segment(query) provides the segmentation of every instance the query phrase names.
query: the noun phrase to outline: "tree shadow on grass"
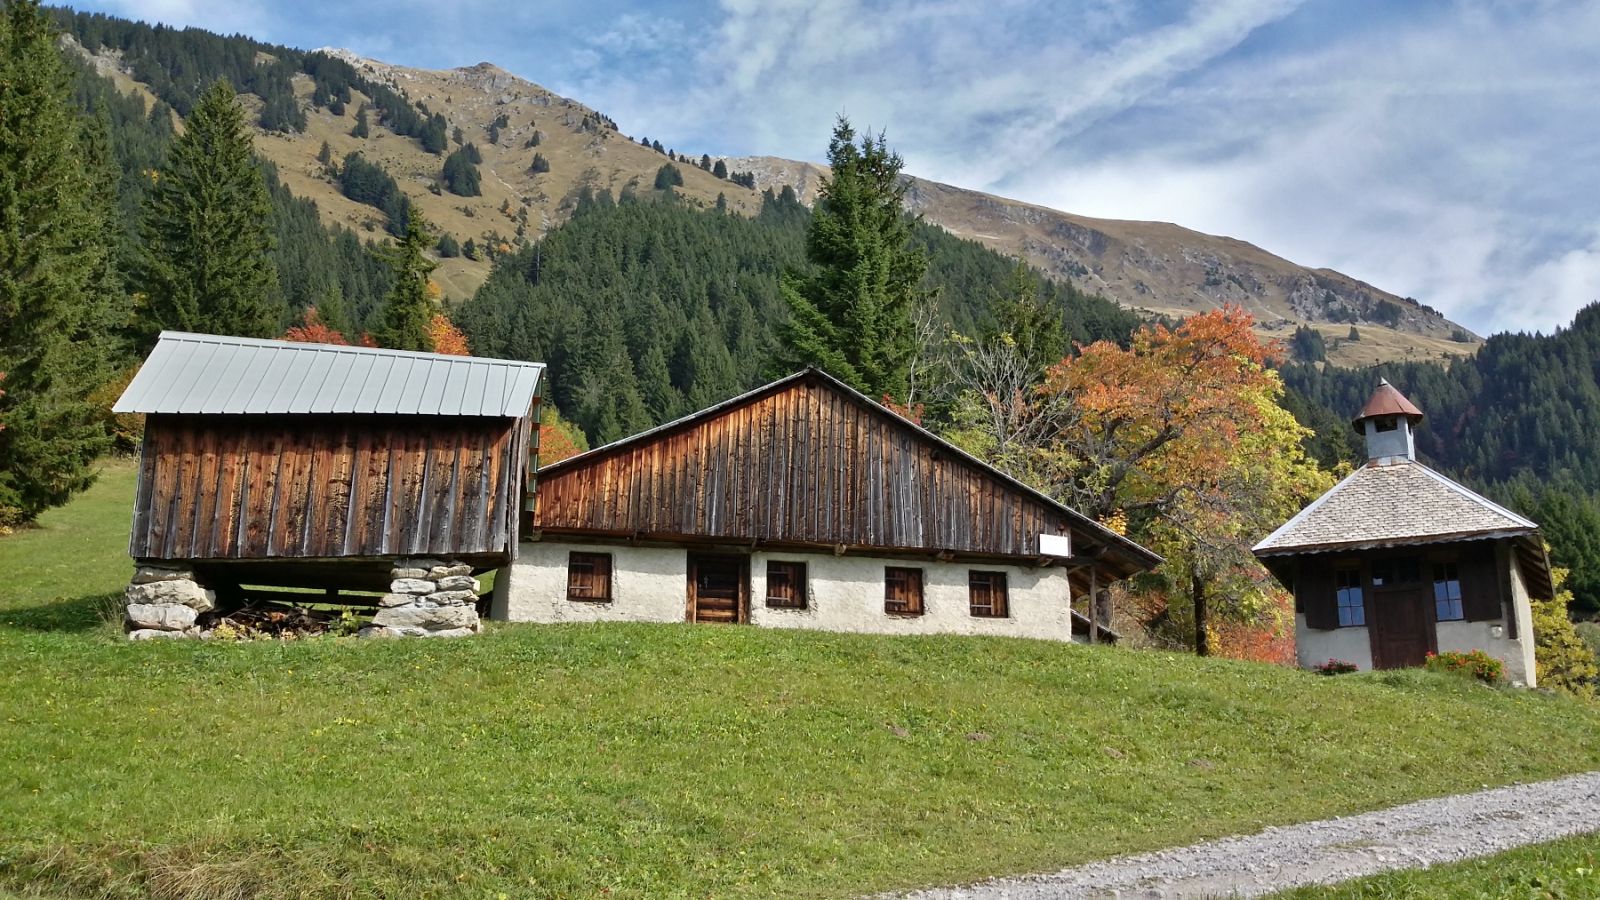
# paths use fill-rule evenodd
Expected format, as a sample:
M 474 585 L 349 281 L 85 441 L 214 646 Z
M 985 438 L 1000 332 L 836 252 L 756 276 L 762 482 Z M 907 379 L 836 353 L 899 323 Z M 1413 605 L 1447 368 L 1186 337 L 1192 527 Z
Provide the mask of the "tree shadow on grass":
M 82 633 L 100 629 L 108 622 L 121 620 L 124 599 L 121 593 L 106 593 L 73 598 L 60 598 L 41 605 L 13 609 L 0 612 L 0 625 L 32 631 Z

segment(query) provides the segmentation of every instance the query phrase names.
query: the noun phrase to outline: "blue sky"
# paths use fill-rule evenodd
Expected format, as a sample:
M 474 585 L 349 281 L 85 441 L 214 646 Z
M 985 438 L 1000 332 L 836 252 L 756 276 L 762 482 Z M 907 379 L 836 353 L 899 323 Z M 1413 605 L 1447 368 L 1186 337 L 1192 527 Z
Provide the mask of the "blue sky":
M 1211 2 L 1104 0 L 684 0 L 656 3 L 592 0 L 579 4 L 338 0 L 94 0 L 81 8 L 253 36 L 298 47 L 338 46 L 400 65 L 443 69 L 487 60 L 611 115 L 627 135 L 646 135 L 685 152 L 819 159 L 835 114 L 885 132 L 914 174 L 1087 215 L 1160 220 L 1247 240 L 1302 264 L 1330 267 L 1434 306 L 1477 331 L 1552 330 L 1600 295 L 1600 2 L 1481 0 L 1222 0 Z

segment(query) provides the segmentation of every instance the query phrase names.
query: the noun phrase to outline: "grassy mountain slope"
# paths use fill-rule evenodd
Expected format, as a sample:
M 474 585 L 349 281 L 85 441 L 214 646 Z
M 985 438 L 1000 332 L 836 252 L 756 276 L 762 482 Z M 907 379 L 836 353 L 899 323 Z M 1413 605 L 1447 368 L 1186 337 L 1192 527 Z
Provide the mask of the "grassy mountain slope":
M 357 92 L 341 116 L 312 104 L 313 79 L 300 73 L 291 80 L 308 120 L 305 132 L 261 131 L 257 145 L 295 195 L 317 201 L 326 222 L 381 234 L 384 217 L 373 208 L 347 200 L 317 155 L 326 141 L 336 162 L 355 149 L 384 167 L 435 227 L 464 240 L 510 247 L 519 230 L 530 240 L 572 215 L 580 189 L 649 191 L 660 166 L 674 160 L 597 121 L 596 111 L 487 63 L 446 71 L 412 69 L 358 57 L 346 51 L 327 51 L 351 64 L 362 76 L 404 92 L 409 99 L 444 117 L 483 153 L 482 196 L 468 198 L 438 192 L 443 158 L 375 123 L 366 139 L 351 137 L 357 111 L 366 98 Z M 1346 365 L 1471 353 L 1479 343 L 1428 308 L 1329 270 L 1309 270 L 1241 241 L 1205 235 L 1172 224 L 1092 219 L 914 178 L 910 205 L 929 221 L 1138 310 L 1179 315 L 1229 302 L 1242 304 L 1256 315 L 1264 333 L 1282 337 L 1308 322 L 1325 333 L 1331 361 Z M 691 163 L 676 163 L 685 182 L 677 191 L 690 205 L 714 206 L 720 193 L 733 211 L 753 215 L 760 207 L 759 189 L 789 184 L 809 203 L 826 169 L 813 164 L 765 157 L 725 159 L 731 171 L 755 174 L 757 191 L 714 176 Z M 459 257 L 444 260 L 435 277 L 451 298 L 466 299 L 486 280 L 491 264 Z M 114 50 L 98 50 L 96 64 L 130 90 L 137 88 Z M 529 171 L 535 153 L 549 161 L 549 172 Z M 1345 341 L 1352 322 L 1361 329 L 1361 342 Z M 702 148 L 665 148 L 681 150 L 698 162 Z M 498 142 L 489 141 L 491 126 L 499 119 Z M 527 146 L 537 131 L 538 146 Z
M 855 897 L 882 890 L 1024 872 L 1476 788 L 1600 766 L 1600 713 L 1571 700 L 1415 671 L 1330 678 L 1262 664 L 1004 638 L 868 636 L 695 625 L 495 626 L 472 640 L 128 644 L 102 618 L 132 571 L 124 550 L 134 467 L 116 463 L 90 492 L 0 545 L 0 782 L 0 888 L 31 897 Z

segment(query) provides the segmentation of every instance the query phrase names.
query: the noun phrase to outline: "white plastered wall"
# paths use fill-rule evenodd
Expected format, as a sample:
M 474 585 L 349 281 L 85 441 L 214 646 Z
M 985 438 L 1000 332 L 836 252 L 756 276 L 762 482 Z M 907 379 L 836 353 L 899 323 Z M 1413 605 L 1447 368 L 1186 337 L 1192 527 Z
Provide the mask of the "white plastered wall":
M 760 626 L 887 634 L 992 634 L 1066 641 L 1073 640 L 1067 576 L 1064 568 L 908 561 L 888 558 L 759 552 L 750 555 L 750 622 Z M 680 548 L 646 548 L 549 542 L 524 545 L 521 557 L 497 577 L 493 619 L 529 622 L 616 621 L 684 622 L 687 614 L 687 552 Z M 567 555 L 574 551 L 613 554 L 613 600 L 609 604 L 566 600 Z M 806 562 L 808 595 L 806 609 L 769 608 L 765 605 L 767 561 Z M 924 572 L 924 615 L 893 616 L 884 612 L 884 569 L 888 566 L 919 568 Z M 968 571 L 1005 571 L 1007 578 L 1009 617 L 1003 618 L 974 617 L 969 612 Z
M 1505 679 L 1519 686 L 1534 686 L 1536 679 L 1531 624 L 1531 605 L 1525 582 L 1510 545 L 1502 541 L 1495 549 L 1498 565 L 1501 571 L 1508 571 L 1511 590 L 1510 602 L 1501 619 L 1476 622 L 1456 621 L 1437 623 L 1437 646 L 1439 651 L 1469 652 L 1477 649 L 1505 662 Z M 1515 617 L 1517 639 L 1512 639 L 1508 620 Z
M 1373 670 L 1373 664 L 1368 629 L 1364 626 L 1343 627 L 1330 630 L 1316 630 L 1307 627 L 1305 614 L 1296 615 L 1296 652 L 1298 665 L 1303 668 L 1310 668 L 1335 659 L 1356 665 L 1361 671 Z
M 605 545 L 538 543 L 523 544 L 518 559 L 497 574 L 491 616 L 496 620 L 546 623 L 612 621 L 653 622 L 683 622 L 686 616 L 687 564 L 683 550 Z M 574 551 L 612 554 L 612 602 L 567 600 L 568 553 Z

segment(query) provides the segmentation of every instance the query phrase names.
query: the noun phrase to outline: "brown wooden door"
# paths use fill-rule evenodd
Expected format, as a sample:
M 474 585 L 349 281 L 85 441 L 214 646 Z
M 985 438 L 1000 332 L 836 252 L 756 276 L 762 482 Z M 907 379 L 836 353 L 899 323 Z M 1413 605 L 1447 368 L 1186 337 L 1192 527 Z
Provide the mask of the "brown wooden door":
M 725 623 L 742 623 L 748 621 L 748 557 L 731 555 L 688 554 L 688 620 L 694 622 Z
M 1372 621 L 1369 625 L 1375 668 L 1386 669 L 1422 666 L 1428 653 L 1434 651 L 1436 639 L 1433 620 L 1428 603 L 1428 594 L 1420 588 L 1376 592 L 1371 605 Z

